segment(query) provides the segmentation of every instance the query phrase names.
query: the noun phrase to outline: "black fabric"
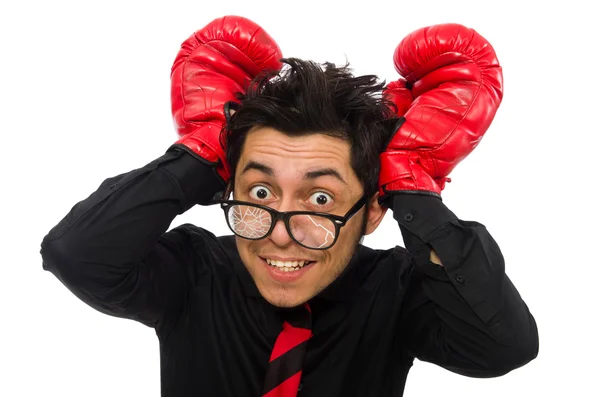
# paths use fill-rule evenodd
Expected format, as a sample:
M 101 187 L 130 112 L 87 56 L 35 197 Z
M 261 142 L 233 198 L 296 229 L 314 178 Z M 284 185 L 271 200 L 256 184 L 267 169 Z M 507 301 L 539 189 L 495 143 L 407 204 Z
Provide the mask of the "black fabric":
M 196 203 L 207 202 L 223 186 L 213 169 L 177 147 L 143 168 L 105 180 L 96 192 L 80 202 L 44 238 L 41 251 L 44 268 L 61 280 L 78 298 L 103 313 L 134 320 L 154 328 L 159 340 L 162 396 L 259 396 L 262 390 L 272 348 L 281 328 L 280 310 L 264 301 L 239 257 L 233 236 L 218 237 L 197 225 L 185 224 L 167 231 L 173 219 Z M 414 236 L 409 247 L 434 248 L 445 267 L 438 266 L 399 246 L 382 251 L 360 245 L 343 274 L 311 302 L 313 336 L 307 346 L 300 396 L 401 396 L 414 358 L 434 363 L 458 374 L 475 377 L 500 376 L 527 363 L 538 354 L 537 324 L 505 272 L 504 260 L 498 246 L 482 224 L 456 218 L 439 199 L 410 194 L 393 196 L 393 212 L 400 228 Z
M 294 327 L 298 328 L 311 329 L 311 318 L 310 309 L 307 305 L 294 308 L 290 310 L 283 310 L 282 315 L 283 319 Z

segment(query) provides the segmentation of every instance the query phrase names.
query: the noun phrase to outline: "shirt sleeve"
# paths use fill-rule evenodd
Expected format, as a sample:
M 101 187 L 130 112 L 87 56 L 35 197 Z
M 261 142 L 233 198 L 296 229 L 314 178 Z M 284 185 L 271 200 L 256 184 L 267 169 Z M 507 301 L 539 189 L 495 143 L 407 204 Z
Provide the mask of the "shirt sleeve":
M 74 206 L 71 210 L 44 238 L 41 244 L 41 253 L 44 269 L 51 272 L 75 295 L 90 306 L 109 315 L 135 320 L 154 328 L 179 309 L 187 291 L 185 265 L 190 262 L 191 249 L 185 235 L 177 230 L 165 233 L 174 218 L 198 203 L 207 203 L 223 186 L 212 168 L 197 157 L 174 145 L 161 157 L 141 168 L 105 180 L 94 193 Z
M 430 362 L 462 375 L 474 377 L 491 377 L 500 376 L 527 363 L 536 357 L 538 352 L 538 336 L 536 323 L 527 306 L 506 274 L 503 256 L 497 244 L 482 224 L 458 219 L 437 197 L 414 194 L 400 194 L 393 197 L 393 213 L 400 226 L 405 244 L 411 255 L 414 266 L 403 305 L 399 328 L 403 344 L 410 355 L 424 361 Z M 441 260 L 443 267 L 429 261 L 429 250 L 433 248 Z

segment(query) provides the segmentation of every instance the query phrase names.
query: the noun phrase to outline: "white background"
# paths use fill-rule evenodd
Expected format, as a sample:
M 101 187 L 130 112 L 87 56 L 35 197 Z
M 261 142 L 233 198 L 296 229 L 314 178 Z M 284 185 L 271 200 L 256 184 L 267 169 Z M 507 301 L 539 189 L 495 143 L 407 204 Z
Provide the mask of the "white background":
M 0 8 L 0 131 L 1 135 L 0 336 L 0 396 L 160 396 L 158 344 L 153 330 L 132 321 L 117 319 L 96 312 L 75 298 L 52 274 L 43 271 L 38 247 L 44 235 L 80 200 L 90 195 L 105 178 L 142 166 L 162 154 L 176 138 L 170 116 L 169 79 L 170 66 L 182 41 L 214 18 L 229 14 L 243 15 L 262 25 L 279 43 L 284 55 L 340 63 L 348 59 L 357 74 L 376 74 L 389 81 L 397 77 L 391 60 L 395 46 L 405 35 L 420 27 L 454 21 L 476 29 L 493 44 L 504 70 L 505 96 L 495 120 L 479 147 L 455 171 L 444 193 L 445 202 L 460 218 L 484 223 L 503 249 L 507 272 L 536 318 L 540 334 L 540 356 L 530 364 L 500 378 L 480 380 L 456 375 L 429 364 L 416 362 L 408 380 L 405 396 L 599 396 L 598 284 L 598 145 L 599 141 L 598 24 L 590 2 L 478 1 L 351 2 L 303 1 L 96 1 L 4 1 Z M 220 209 L 196 207 L 177 219 L 172 226 L 187 222 L 205 226 L 217 234 L 228 233 Z M 364 242 L 375 248 L 388 248 L 403 241 L 389 212 L 381 227 Z

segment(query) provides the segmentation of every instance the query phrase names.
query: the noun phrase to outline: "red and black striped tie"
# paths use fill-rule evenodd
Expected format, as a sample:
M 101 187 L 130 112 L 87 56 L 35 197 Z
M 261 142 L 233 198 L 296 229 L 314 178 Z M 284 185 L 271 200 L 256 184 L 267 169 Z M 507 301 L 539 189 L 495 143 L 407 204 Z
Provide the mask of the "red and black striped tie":
M 262 397 L 296 397 L 301 379 L 305 353 L 308 341 L 312 335 L 311 328 L 311 311 L 307 303 L 302 306 L 294 310 L 286 311 L 283 328 L 278 337 L 273 348 L 267 372 Z

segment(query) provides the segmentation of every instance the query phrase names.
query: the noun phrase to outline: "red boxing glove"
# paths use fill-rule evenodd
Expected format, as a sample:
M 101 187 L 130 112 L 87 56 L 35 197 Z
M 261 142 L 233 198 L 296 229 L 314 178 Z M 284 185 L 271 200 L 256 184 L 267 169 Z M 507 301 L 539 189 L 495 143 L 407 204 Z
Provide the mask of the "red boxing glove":
M 236 16 L 226 16 L 214 20 L 188 38 L 181 46 L 171 70 L 171 104 L 174 123 L 180 138 L 176 143 L 183 145 L 208 162 L 215 165 L 218 174 L 227 183 L 230 177 L 230 171 L 226 162 L 225 149 L 221 144 L 220 135 L 226 121 L 225 104 L 231 101 L 237 102 L 236 93 L 244 93 L 253 79 L 264 72 L 280 70 L 282 54 L 277 44 L 260 26 L 248 19 Z
M 440 196 L 450 173 L 458 163 L 474 150 L 491 123 L 502 100 L 502 71 L 491 44 L 475 31 L 458 24 L 442 24 L 419 29 L 405 37 L 396 48 L 394 58 L 396 71 L 405 78 L 391 83 L 385 88 L 384 95 L 398 106 L 397 116 L 402 116 L 385 150 L 380 156 L 381 167 L 379 177 L 380 195 L 382 199 L 389 194 L 404 192 L 422 193 Z

